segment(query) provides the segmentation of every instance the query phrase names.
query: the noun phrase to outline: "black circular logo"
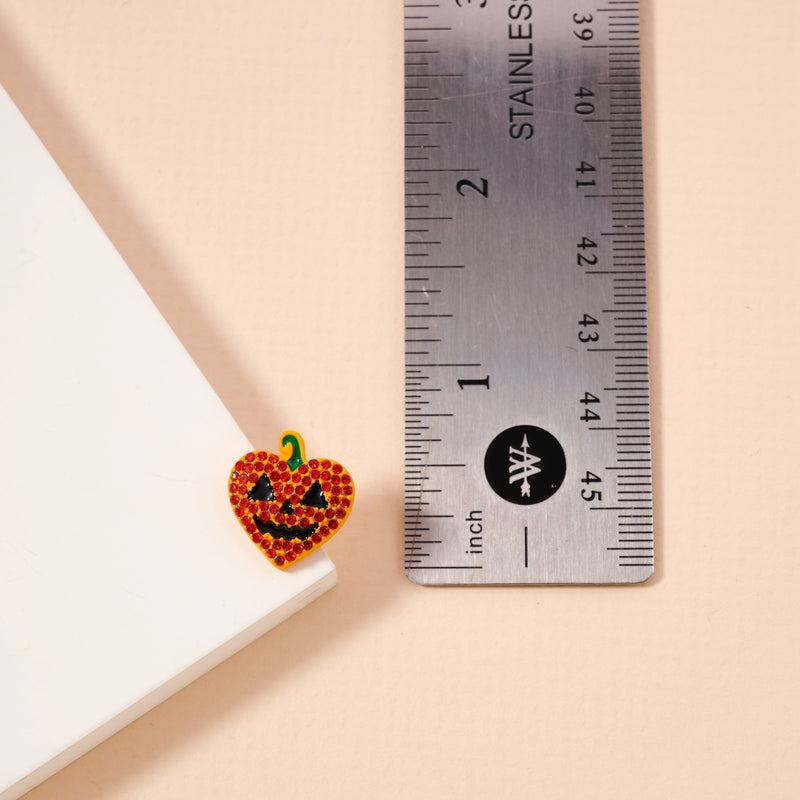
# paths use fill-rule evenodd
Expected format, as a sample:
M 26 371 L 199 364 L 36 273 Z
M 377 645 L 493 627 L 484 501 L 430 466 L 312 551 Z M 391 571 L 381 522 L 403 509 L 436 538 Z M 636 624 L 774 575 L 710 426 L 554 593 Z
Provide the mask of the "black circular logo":
M 546 430 L 530 425 L 518 425 L 505 430 L 495 437 L 487 449 L 484 460 L 485 475 L 492 489 L 507 502 L 523 505 L 539 503 L 551 497 L 560 487 L 566 474 L 566 461 L 564 451 L 557 439 Z

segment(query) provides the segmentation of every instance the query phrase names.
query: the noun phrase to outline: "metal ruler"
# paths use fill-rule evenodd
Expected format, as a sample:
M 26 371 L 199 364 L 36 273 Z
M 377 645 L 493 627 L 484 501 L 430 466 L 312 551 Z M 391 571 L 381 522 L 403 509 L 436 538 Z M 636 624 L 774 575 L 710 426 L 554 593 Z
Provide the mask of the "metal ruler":
M 406 574 L 422 584 L 635 583 L 648 579 L 654 569 L 638 7 L 637 0 L 411 0 L 405 4 L 406 104 Z

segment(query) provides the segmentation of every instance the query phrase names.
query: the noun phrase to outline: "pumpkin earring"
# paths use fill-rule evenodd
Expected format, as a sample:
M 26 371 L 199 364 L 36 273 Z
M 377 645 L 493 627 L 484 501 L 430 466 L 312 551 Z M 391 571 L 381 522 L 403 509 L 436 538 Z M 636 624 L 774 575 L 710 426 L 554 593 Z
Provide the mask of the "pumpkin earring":
M 279 454 L 263 451 L 251 451 L 237 461 L 231 472 L 228 485 L 230 503 L 239 522 L 252 540 L 276 567 L 284 569 L 307 556 L 331 538 L 343 525 L 352 509 L 354 497 L 354 487 L 351 475 L 340 463 L 327 459 L 305 459 L 305 447 L 302 437 L 294 431 L 286 431 L 279 438 Z

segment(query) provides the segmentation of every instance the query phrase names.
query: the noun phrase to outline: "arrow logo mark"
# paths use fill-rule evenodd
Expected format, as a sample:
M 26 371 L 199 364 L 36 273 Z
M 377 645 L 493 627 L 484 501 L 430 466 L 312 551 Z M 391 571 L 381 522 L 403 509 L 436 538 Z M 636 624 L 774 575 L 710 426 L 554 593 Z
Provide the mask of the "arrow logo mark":
M 520 494 L 524 497 L 530 497 L 530 484 L 528 479 L 541 472 L 541 459 L 534 454 L 529 452 L 529 446 L 527 435 L 524 435 L 519 448 L 509 447 L 509 486 L 520 480 Z

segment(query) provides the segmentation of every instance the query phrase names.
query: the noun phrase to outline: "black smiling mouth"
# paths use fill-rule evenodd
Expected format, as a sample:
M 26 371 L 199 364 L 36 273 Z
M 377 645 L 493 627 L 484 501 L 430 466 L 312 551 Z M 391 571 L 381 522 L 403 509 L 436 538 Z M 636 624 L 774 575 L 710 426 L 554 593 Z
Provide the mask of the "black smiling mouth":
M 270 521 L 265 521 L 253 514 L 253 521 L 258 531 L 263 535 L 267 534 L 276 539 L 295 539 L 303 541 L 311 537 L 318 528 L 318 523 L 316 522 L 304 527 L 299 525 L 291 526 L 283 524 L 277 524 Z

